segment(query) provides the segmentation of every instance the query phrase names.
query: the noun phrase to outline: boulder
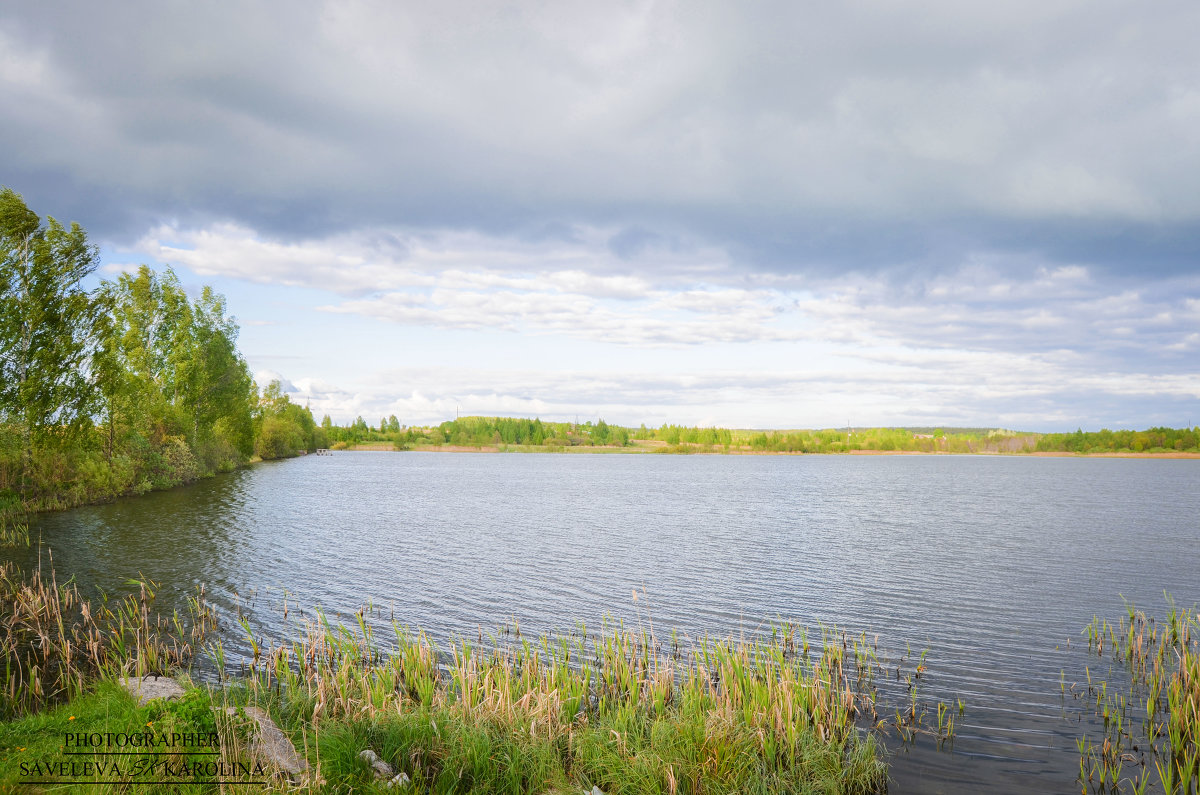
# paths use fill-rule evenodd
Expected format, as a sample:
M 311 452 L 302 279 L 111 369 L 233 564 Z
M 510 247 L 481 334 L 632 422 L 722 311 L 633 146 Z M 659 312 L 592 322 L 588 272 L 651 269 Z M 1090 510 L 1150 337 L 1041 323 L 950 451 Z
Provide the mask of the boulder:
M 182 696 L 185 691 L 178 681 L 170 677 L 163 677 L 155 675 L 149 675 L 141 677 L 124 677 L 119 680 L 120 685 L 128 692 L 138 699 L 139 705 L 144 705 L 155 699 L 174 699 Z
M 293 779 L 308 768 L 307 762 L 300 757 L 291 741 L 272 720 L 266 711 L 258 707 L 244 707 L 244 714 L 255 722 L 257 731 L 253 732 L 250 748 L 251 753 L 259 757 L 271 767 L 286 774 Z M 238 708 L 228 707 L 225 712 L 231 716 L 237 716 Z
M 388 763 L 378 757 L 373 750 L 368 748 L 359 753 L 359 757 L 365 761 L 374 771 L 377 779 L 391 779 L 394 775 L 394 771 Z

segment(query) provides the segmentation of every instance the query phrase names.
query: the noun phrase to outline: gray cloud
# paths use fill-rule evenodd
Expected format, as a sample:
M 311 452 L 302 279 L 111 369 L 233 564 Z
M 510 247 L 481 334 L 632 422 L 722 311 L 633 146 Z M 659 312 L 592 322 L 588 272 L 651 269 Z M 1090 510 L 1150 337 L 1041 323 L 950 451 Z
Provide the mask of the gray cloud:
M 323 386 L 308 373 L 289 373 L 296 391 L 337 412 L 446 415 L 456 397 L 477 396 L 480 411 L 543 413 L 603 408 L 613 420 L 729 421 L 756 406 L 789 406 L 760 424 L 821 420 L 824 405 L 845 406 L 882 421 L 987 423 L 1114 422 L 1126 416 L 1179 424 L 1200 395 L 1200 191 L 1199 5 L 1181 0 L 1137 6 L 1115 0 L 1029 0 L 987 5 L 930 0 L 904 4 L 671 1 L 398 4 L 372 0 L 273 2 L 251 3 L 31 3 L 0 8 L 0 182 L 22 192 L 35 211 L 81 222 L 108 251 L 179 265 L 199 276 L 323 290 L 313 305 L 421 328 L 494 331 L 660 350 L 761 344 L 819 351 L 821 362 L 778 376 L 759 373 L 573 374 L 573 381 L 527 373 L 524 386 L 486 375 L 442 389 L 427 378 Z
M 1162 274 L 1192 268 L 1199 251 L 1200 198 L 1188 177 L 1200 172 L 1200 92 L 1195 39 L 1200 13 L 1194 3 L 1018 2 L 985 7 L 942 2 L 910 4 L 677 3 L 636 0 L 619 4 L 371 3 L 29 4 L 0 11 L 0 99 L 7 111 L 0 137 L 0 172 L 38 208 L 76 219 L 107 239 L 133 239 L 154 221 L 179 220 L 190 227 L 231 219 L 269 234 L 295 236 L 397 224 L 533 236 L 563 221 L 622 227 L 611 249 L 621 257 L 680 232 L 727 248 L 739 266 L 790 272 L 956 267 L 971 251 L 1036 252 L 1051 260 Z
M 1087 264 L 1059 264 L 1038 255 L 978 253 L 959 266 L 930 271 L 906 269 L 870 275 L 739 273 L 729 252 L 675 242 L 669 246 L 650 245 L 637 253 L 613 254 L 610 231 L 584 227 L 540 241 L 466 233 L 421 234 L 376 229 L 287 244 L 265 240 L 238 226 L 216 226 L 197 233 L 159 228 L 142 241 L 139 250 L 155 259 L 185 265 L 196 273 L 327 290 L 342 298 L 319 306 L 325 311 L 366 316 L 412 326 L 555 335 L 637 347 L 792 341 L 828 343 L 886 359 L 899 347 L 1041 355 L 1068 351 L 1091 368 L 1195 373 L 1200 349 L 1200 276 L 1193 274 L 1151 278 L 1117 275 Z

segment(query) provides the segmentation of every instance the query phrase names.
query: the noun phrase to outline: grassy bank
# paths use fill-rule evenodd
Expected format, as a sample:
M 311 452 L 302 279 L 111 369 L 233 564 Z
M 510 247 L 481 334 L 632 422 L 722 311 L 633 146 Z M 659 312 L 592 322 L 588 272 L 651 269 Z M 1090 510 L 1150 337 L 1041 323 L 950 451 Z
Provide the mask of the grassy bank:
M 20 426 L 0 422 L 0 536 L 11 526 L 27 523 L 29 516 L 38 512 L 61 510 L 174 488 L 264 460 L 292 457 L 316 450 L 326 442 L 306 409 L 292 404 L 272 383 L 253 414 L 245 443 L 241 448 L 222 437 L 191 434 L 177 416 L 175 426 L 154 428 L 141 433 L 127 429 L 112 440 L 109 427 L 89 427 L 78 431 L 71 440 L 51 440 L 25 449 Z
M 201 650 L 222 669 L 225 654 L 211 636 L 212 614 L 199 596 L 187 615 L 160 616 L 153 609 L 153 585 L 143 583 L 122 599 L 89 603 L 76 588 L 35 572 L 27 577 L 4 565 L 0 582 L 5 619 L 2 648 L 8 681 L 0 702 L 0 784 L 28 786 L 35 778 L 69 783 L 83 774 L 58 763 L 106 762 L 104 756 L 69 756 L 68 732 L 207 731 L 211 707 L 257 705 L 266 709 L 308 759 L 312 773 L 299 785 L 336 792 L 384 790 L 358 754 L 367 747 L 411 779 L 413 792 L 577 792 L 597 786 L 606 793 L 749 792 L 875 792 L 885 788 L 886 772 L 877 738 L 857 725 L 874 721 L 870 653 L 865 644 L 831 636 L 813 642 L 789 627 L 762 642 L 704 641 L 685 651 L 647 631 L 608 626 L 604 632 L 498 643 L 485 648 L 460 640 L 441 651 L 423 634 L 395 626 L 386 643 L 379 643 L 365 621 L 350 629 L 314 619 L 297 641 L 271 646 L 251 637 L 252 657 L 243 676 L 215 687 L 195 686 L 182 701 L 140 707 L 113 684 L 120 676 L 187 669 Z M 141 752 L 129 756 L 119 771 L 91 769 L 92 778 L 135 792 L 161 791 L 135 765 Z M 252 766 L 248 734 L 222 727 L 221 760 Z M 200 791 L 230 791 L 228 786 L 202 770 Z
M 31 514 L 44 511 L 61 510 L 176 487 L 222 472 L 228 472 L 246 463 L 246 458 L 230 446 L 214 444 L 193 447 L 181 436 L 142 442 L 134 449 L 122 449 L 110 454 L 95 444 L 43 446 L 24 456 L 17 445 L 4 443 L 16 436 L 12 429 L 0 427 L 0 524 L 20 522 Z
M 0 724 L 0 791 L 28 792 L 223 793 L 262 792 L 270 774 L 251 755 L 248 728 L 244 717 L 225 716 L 223 695 L 201 687 L 191 687 L 181 699 L 141 704 L 111 679 L 99 679 L 68 702 Z M 184 748 L 184 737 L 188 738 L 187 751 L 163 755 L 161 748 Z M 156 745 L 117 745 L 116 737 Z M 88 738 L 99 741 L 92 746 Z

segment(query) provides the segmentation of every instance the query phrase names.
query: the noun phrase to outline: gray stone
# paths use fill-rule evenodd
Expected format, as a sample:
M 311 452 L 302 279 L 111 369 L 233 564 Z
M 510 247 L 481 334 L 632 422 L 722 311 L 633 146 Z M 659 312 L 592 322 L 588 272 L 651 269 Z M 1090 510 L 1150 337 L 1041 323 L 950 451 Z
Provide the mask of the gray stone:
M 374 751 L 368 748 L 359 753 L 359 757 L 365 761 L 374 769 L 376 778 L 382 779 L 386 778 L 388 779 L 392 778 L 394 774 L 394 770 L 388 763 L 377 756 Z
M 402 772 L 391 779 L 386 786 L 387 788 L 406 787 L 412 782 L 406 773 Z
M 293 778 L 309 768 L 307 762 L 299 756 L 290 740 L 276 725 L 265 711 L 258 707 L 244 707 L 244 714 L 255 722 L 256 730 L 253 734 L 250 747 L 251 753 L 263 759 L 269 765 Z M 238 708 L 228 707 L 225 712 L 231 716 L 237 716 Z
M 161 677 L 153 675 L 148 675 L 143 677 L 124 677 L 120 679 L 120 684 L 125 690 L 138 699 L 139 705 L 144 705 L 154 699 L 172 699 L 180 697 L 184 694 L 185 690 L 176 680 L 170 677 Z

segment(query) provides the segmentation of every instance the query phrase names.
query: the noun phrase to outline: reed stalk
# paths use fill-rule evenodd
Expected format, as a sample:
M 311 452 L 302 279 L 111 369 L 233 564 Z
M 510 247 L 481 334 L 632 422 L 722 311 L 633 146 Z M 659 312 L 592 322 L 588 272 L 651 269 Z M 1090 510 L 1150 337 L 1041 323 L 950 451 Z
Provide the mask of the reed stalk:
M 188 615 L 160 615 L 153 610 L 155 583 L 136 580 L 137 591 L 114 601 L 106 598 L 93 602 L 84 598 L 74 583 L 59 584 L 51 564 L 47 576 L 39 568 L 26 577 L 12 563 L 0 562 L 0 656 L 6 675 L 0 695 L 0 719 L 30 713 L 51 704 L 77 697 L 97 677 L 165 673 L 185 666 L 192 659 L 195 648 L 215 625 L 214 615 L 201 594 L 188 602 Z

